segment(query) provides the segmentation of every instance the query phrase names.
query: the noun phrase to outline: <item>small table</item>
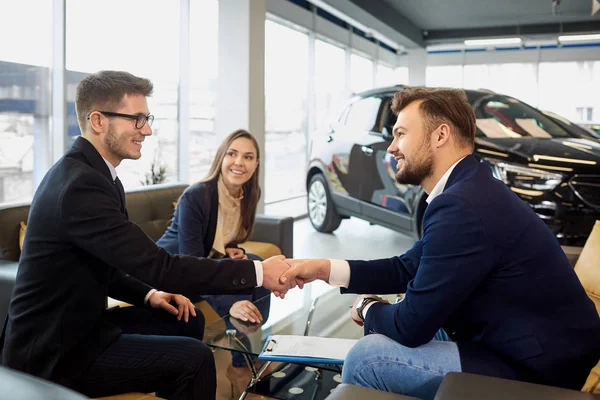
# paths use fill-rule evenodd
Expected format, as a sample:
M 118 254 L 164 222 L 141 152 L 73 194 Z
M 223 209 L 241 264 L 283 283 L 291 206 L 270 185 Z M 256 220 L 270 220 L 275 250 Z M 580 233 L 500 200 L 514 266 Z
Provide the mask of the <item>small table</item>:
M 280 334 L 294 335 L 331 336 L 314 330 L 315 325 L 324 325 L 324 318 L 331 320 L 331 315 L 320 317 L 318 311 L 327 308 L 325 302 L 329 300 L 328 304 L 335 301 L 335 310 L 339 312 L 339 317 L 349 319 L 349 309 L 357 295 L 341 295 L 337 293 L 328 293 L 315 299 L 310 306 L 304 305 L 293 313 L 293 318 L 298 322 L 283 326 L 275 324 L 265 329 L 260 329 L 268 321 L 264 320 L 261 324 L 245 322 L 228 315 L 206 326 L 205 331 L 204 341 L 209 347 L 239 352 L 243 355 L 252 373 L 252 377 L 245 390 L 239 400 L 245 399 L 249 389 L 261 381 L 261 377 L 271 362 L 265 362 L 257 371 L 254 366 L 254 361 L 261 351 L 268 336 Z M 323 371 L 329 371 L 338 374 L 342 371 L 340 365 L 297 363 L 313 369 L 317 379 L 321 379 Z M 355 339 L 362 336 L 362 328 L 356 327 L 356 329 L 345 329 L 337 333 L 334 337 L 350 338 Z M 269 302 L 269 295 L 253 302 L 264 316 Z

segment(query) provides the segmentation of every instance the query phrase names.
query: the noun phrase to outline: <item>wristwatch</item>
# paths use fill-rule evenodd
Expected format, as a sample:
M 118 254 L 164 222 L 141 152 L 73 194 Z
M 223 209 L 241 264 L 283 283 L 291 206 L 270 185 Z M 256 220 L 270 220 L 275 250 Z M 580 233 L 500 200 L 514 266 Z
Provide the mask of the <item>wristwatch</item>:
M 360 319 L 364 322 L 364 318 L 363 311 L 365 307 L 369 304 L 373 302 L 378 302 L 379 300 L 378 298 L 374 297 L 364 297 L 356 308 L 357 315 L 358 315 Z

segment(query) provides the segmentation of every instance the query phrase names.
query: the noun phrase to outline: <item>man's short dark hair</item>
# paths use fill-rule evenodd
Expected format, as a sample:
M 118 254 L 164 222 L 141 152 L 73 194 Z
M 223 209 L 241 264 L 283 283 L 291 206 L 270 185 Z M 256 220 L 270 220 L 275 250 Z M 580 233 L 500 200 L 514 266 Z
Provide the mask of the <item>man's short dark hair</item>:
M 463 90 L 453 89 L 430 89 L 419 87 L 407 88 L 402 91 L 397 92 L 394 96 L 391 108 L 396 116 L 406 107 L 414 101 L 423 101 L 419 106 L 419 111 L 424 120 L 424 126 L 427 132 L 430 132 L 437 128 L 440 124 L 445 123 L 451 126 L 456 134 L 458 145 L 462 147 L 473 147 L 475 138 L 476 128 L 476 119 L 474 111 L 468 101 L 466 94 Z
M 119 107 L 124 95 L 136 95 L 151 96 L 153 89 L 153 83 L 148 79 L 135 76 L 130 73 L 122 71 L 100 71 L 84 78 L 77 86 L 75 103 L 77 116 L 79 125 L 82 132 L 84 132 L 85 122 L 89 113 L 96 110 L 103 111 L 116 111 Z

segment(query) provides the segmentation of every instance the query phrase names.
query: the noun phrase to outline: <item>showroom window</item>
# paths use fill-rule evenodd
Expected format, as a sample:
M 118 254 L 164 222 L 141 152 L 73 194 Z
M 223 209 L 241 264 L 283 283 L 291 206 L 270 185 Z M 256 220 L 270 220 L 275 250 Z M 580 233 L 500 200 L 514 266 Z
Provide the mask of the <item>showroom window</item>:
M 150 111 L 156 117 L 152 126 L 153 135 L 144 139 L 141 160 L 124 160 L 116 170 L 126 190 L 142 185 L 176 181 L 178 177 L 178 120 L 179 46 L 179 33 L 180 13 L 179 2 L 166 2 L 159 0 L 130 0 L 125 2 L 117 0 L 66 0 L 66 66 L 70 84 L 75 85 L 86 75 L 103 69 L 122 70 L 150 79 L 154 85 L 154 93 L 148 100 Z M 157 172 L 164 167 L 166 172 L 151 179 L 152 171 Z M 73 97 L 68 96 L 68 110 L 74 110 Z M 69 125 L 69 135 L 78 134 L 78 130 Z M 90 14 L 98 25 L 90 29 Z
M 407 67 L 398 67 L 394 70 L 395 80 L 397 84 L 408 85 L 409 83 L 409 68 Z
M 493 64 L 489 65 L 489 73 L 490 79 L 488 88 L 496 92 L 514 97 L 532 106 L 536 107 L 538 103 L 538 90 L 536 65 L 532 63 L 512 63 L 508 64 Z
M 265 186 L 264 190 L 265 204 L 305 194 L 305 187 L 301 184 L 305 179 L 307 120 L 309 39 L 307 34 L 269 20 L 265 24 L 265 94 L 266 116 L 265 137 L 266 147 L 262 154 L 267 154 L 265 164 Z
M 0 202 L 24 201 L 32 199 L 35 187 L 51 164 L 50 117 L 51 107 L 52 19 L 52 2 L 43 0 L 21 0 L 0 2 L 0 14 L 3 18 L 0 27 Z
M 547 62 L 539 64 L 539 108 L 553 112 L 575 122 L 595 121 L 593 113 L 595 109 L 600 109 L 600 98 L 596 95 L 600 90 L 600 62 L 589 62 Z
M 391 86 L 397 84 L 396 77 L 394 69 L 388 66 L 378 62 L 376 74 L 376 86 L 378 87 Z
M 190 100 L 189 159 L 190 183 L 199 181 L 205 177 L 212 162 L 217 149 L 222 140 L 215 135 L 215 112 L 218 66 L 218 1 L 214 0 L 190 1 L 190 73 L 191 77 Z
M 340 108 L 343 104 L 345 99 L 345 50 L 337 46 L 333 45 L 321 40 L 316 40 L 315 43 L 315 113 L 316 129 L 326 128 L 331 120 L 340 113 Z
M 350 70 L 351 72 L 350 88 L 352 93 L 354 94 L 374 88 L 373 75 L 373 62 L 370 60 L 357 54 L 351 54 Z

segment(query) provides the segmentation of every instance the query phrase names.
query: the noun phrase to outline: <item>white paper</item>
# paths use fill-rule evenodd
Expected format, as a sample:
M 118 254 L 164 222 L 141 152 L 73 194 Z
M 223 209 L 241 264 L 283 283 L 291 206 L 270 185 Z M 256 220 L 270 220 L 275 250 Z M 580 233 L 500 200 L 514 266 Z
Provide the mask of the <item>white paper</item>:
M 272 351 L 265 351 L 264 354 L 269 356 L 273 355 L 290 356 L 304 357 L 325 358 L 339 360 L 344 360 L 348 352 L 358 340 L 334 338 L 328 338 L 309 336 L 285 335 L 273 335 L 270 339 L 275 341 Z

